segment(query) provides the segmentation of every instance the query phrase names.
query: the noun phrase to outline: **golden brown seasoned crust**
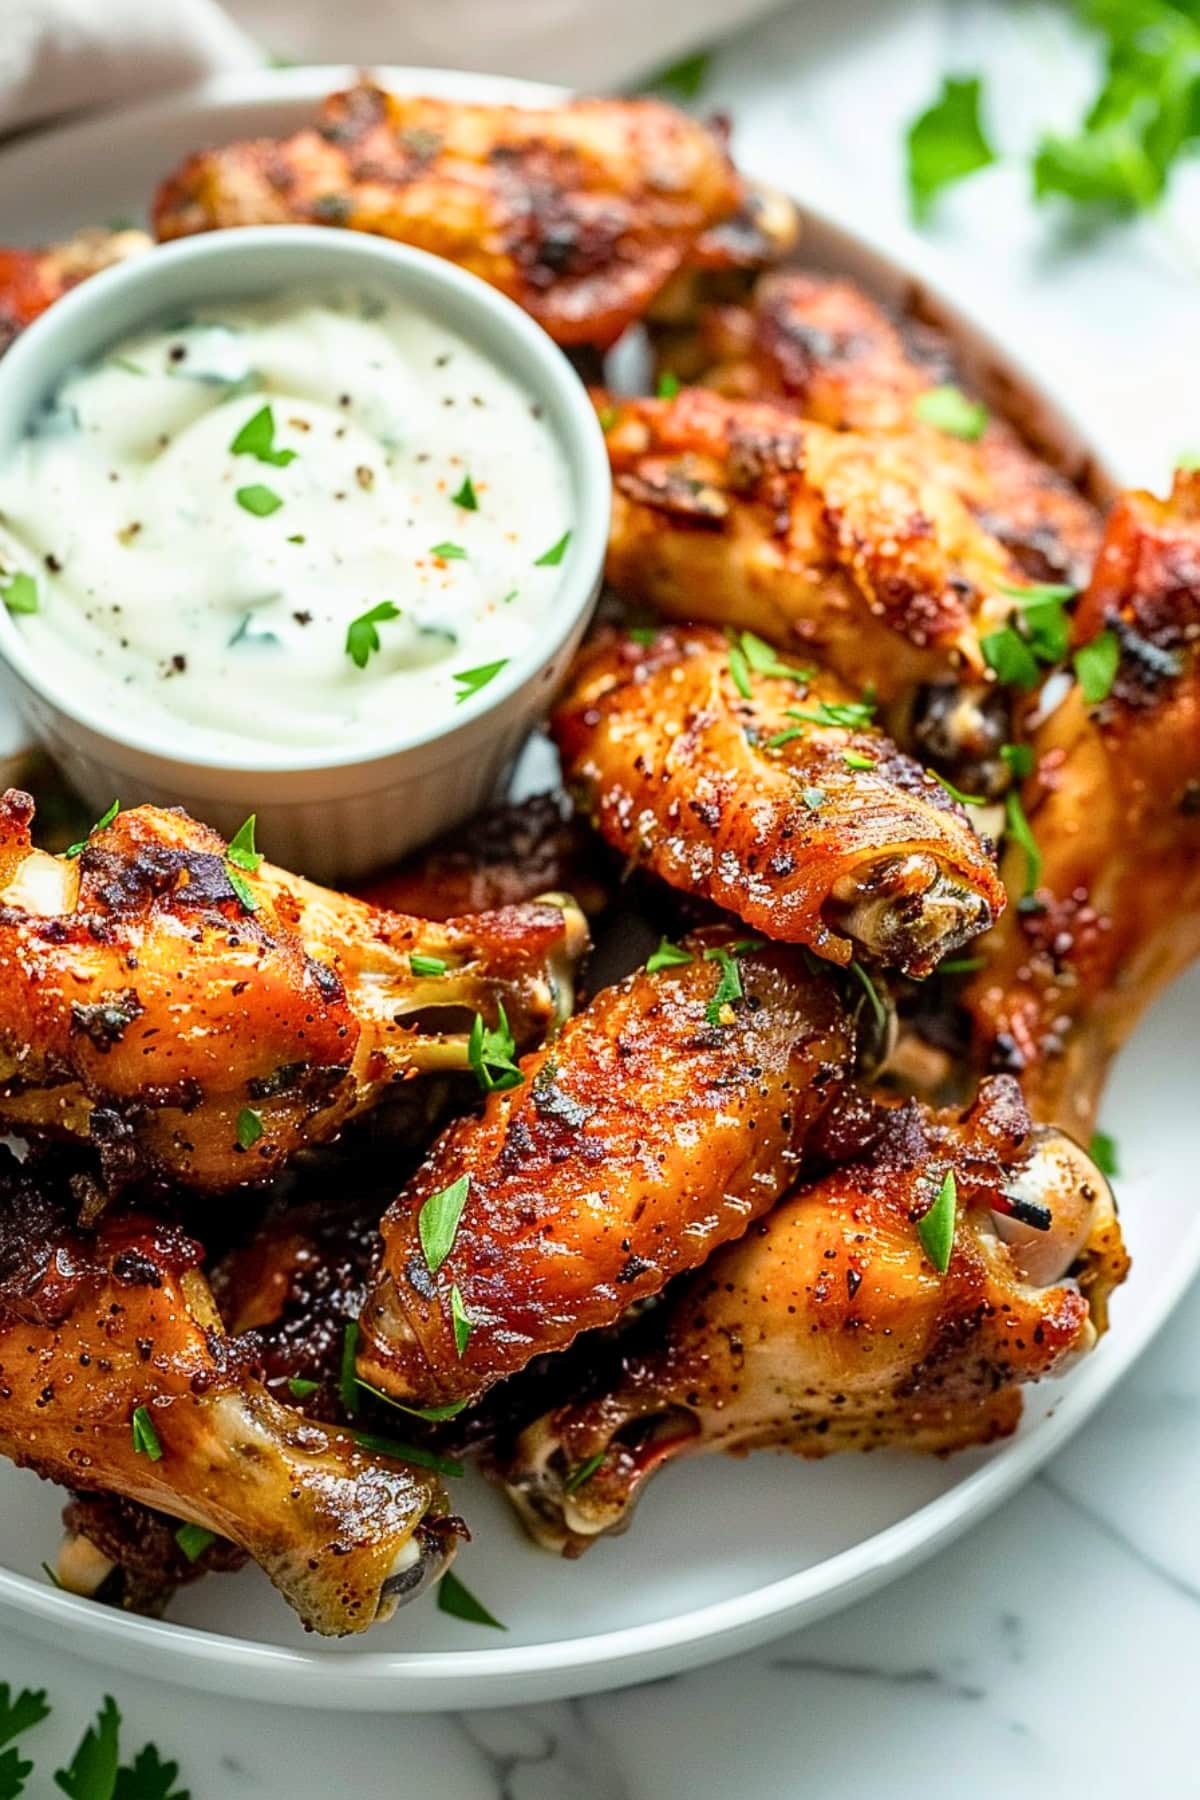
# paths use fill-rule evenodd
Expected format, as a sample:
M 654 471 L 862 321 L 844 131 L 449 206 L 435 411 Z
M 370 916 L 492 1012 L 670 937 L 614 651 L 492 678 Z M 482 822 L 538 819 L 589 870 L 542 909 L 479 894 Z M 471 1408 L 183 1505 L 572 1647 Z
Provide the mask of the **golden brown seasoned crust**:
M 92 835 L 76 859 L 51 857 L 31 848 L 32 800 L 13 791 L 0 800 L 0 1118 L 12 1127 L 89 1139 L 100 1151 L 111 1181 L 148 1170 L 212 1190 L 268 1178 L 302 1145 L 331 1138 L 348 1117 L 375 1103 L 392 1083 L 425 1068 L 467 1067 L 467 1026 L 475 1009 L 494 1021 L 502 1003 L 515 1035 L 528 1045 L 570 1006 L 570 970 L 587 937 L 580 916 L 569 905 L 514 908 L 442 925 L 384 912 L 264 864 L 249 872 L 229 862 L 225 840 L 179 811 L 143 807 L 124 812 Z M 414 952 L 443 962 L 442 975 L 413 974 Z M 422 1032 L 419 1014 L 437 1008 L 434 1030 Z M 443 1008 L 466 1022 L 447 1031 Z M 247 1145 L 244 1109 L 255 1115 Z
M 394 95 L 364 83 L 325 102 L 319 124 L 283 140 L 262 139 L 195 154 L 160 187 L 153 214 L 160 239 L 228 226 L 296 222 L 348 226 L 410 243 L 458 263 L 518 301 L 559 343 L 609 345 L 643 312 L 707 228 L 736 209 L 741 187 L 717 134 L 656 99 L 574 100 L 546 110 Z
M 0 1196 L 0 1453 L 78 1490 L 112 1492 L 212 1531 L 252 1555 L 310 1628 L 335 1636 L 364 1629 L 439 1571 L 454 1548 L 455 1530 L 436 1479 L 390 1458 L 362 1450 L 348 1434 L 306 1420 L 246 1375 L 246 1348 L 226 1338 L 199 1265 L 201 1249 L 175 1227 L 139 1215 L 109 1216 L 94 1235 L 74 1229 L 57 1198 L 9 1169 Z
M 98 228 L 83 231 L 61 243 L 31 249 L 0 247 L 0 354 L 4 351 L 17 335 L 61 295 L 80 281 L 129 256 L 140 254 L 152 247 L 146 233 L 131 229 L 111 230 Z
M 1022 796 L 1042 858 L 1034 907 L 1012 907 L 999 929 L 979 946 L 989 960 L 963 994 L 980 1064 L 1018 1072 L 1035 1117 L 1058 1120 L 1085 1142 L 1092 1129 L 1108 1064 L 1147 1005 L 1200 951 L 1200 475 L 1181 473 L 1167 502 L 1139 492 L 1125 495 L 1113 510 L 1092 583 L 1074 616 L 1076 642 L 1088 643 L 1107 630 L 1117 637 L 1119 658 L 1110 696 L 1090 708 L 1076 685 L 1031 737 L 1035 767 Z M 1024 887 L 1025 858 L 1017 846 L 1006 860 L 1006 877 L 1015 896 Z
M 653 1318 L 607 1390 L 547 1414 L 524 1432 L 500 1473 L 531 1532 L 548 1548 L 578 1555 L 598 1534 L 622 1527 L 645 1479 L 674 1456 L 775 1447 L 810 1457 L 891 1446 L 943 1453 L 1009 1433 L 1020 1415 L 1018 1384 L 1046 1376 L 1094 1341 L 1109 1293 L 1128 1268 L 1108 1188 L 1089 1160 L 1057 1132 L 1032 1129 L 1014 1082 L 990 1082 L 962 1122 L 908 1105 L 892 1113 L 868 1153 L 791 1194 L 735 1244 L 725 1247 Z M 957 1178 L 957 1212 L 952 1251 L 944 1276 L 929 1260 L 916 1228 L 952 1168 Z M 1047 1233 L 1020 1226 L 1011 1216 L 1014 1194 L 1026 1208 L 1046 1207 L 1056 1214 Z M 1087 1274 L 1094 1305 L 1066 1271 L 1076 1264 Z
M 601 992 L 548 1049 L 522 1061 L 522 1085 L 490 1097 L 482 1118 L 452 1125 L 383 1220 L 384 1276 L 362 1312 L 359 1372 L 363 1379 L 406 1402 L 439 1404 L 476 1395 L 541 1352 L 564 1348 L 582 1330 L 605 1325 L 736 1234 L 774 1202 L 793 1177 L 806 1135 L 849 1071 L 855 1028 L 832 983 L 812 974 L 797 953 L 775 947 L 737 953 L 731 932 L 718 928 L 684 940 L 689 961 L 651 974 L 644 970 Z M 464 1176 L 470 1184 L 452 1250 L 432 1274 L 420 1240 L 420 1214 L 425 1203 Z M 742 995 L 723 1001 L 717 991 L 727 976 L 714 951 L 734 960 Z M 472 1325 L 460 1356 L 451 1317 L 455 1291 Z
M 798 680 L 757 671 L 744 662 L 736 679 L 727 639 L 707 626 L 663 629 L 647 645 L 620 634 L 602 635 L 584 652 L 551 724 L 567 774 L 608 843 L 677 888 L 719 905 L 774 939 L 801 943 L 834 962 L 847 964 L 857 951 L 917 975 L 988 925 L 1005 903 L 992 858 L 944 787 L 870 723 L 872 709 L 825 671 L 797 667 Z
M 964 385 L 946 340 L 926 327 L 896 323 L 880 305 L 849 281 L 812 272 L 789 271 L 764 278 L 756 287 L 751 306 L 712 308 L 700 321 L 698 362 L 708 361 L 704 382 L 733 397 L 782 400 L 806 418 L 844 430 L 904 433 L 910 454 L 960 497 L 990 533 L 1010 548 L 1029 577 L 1083 585 L 1094 559 L 1102 525 L 1097 511 L 1070 483 L 1028 448 L 1012 425 L 993 415 L 978 442 L 968 442 L 922 423 L 913 411 L 920 396 L 937 385 Z
M 1001 589 L 1022 579 L 1016 561 L 898 433 L 867 435 L 810 423 L 774 403 L 732 401 L 702 389 L 685 389 L 672 399 L 598 400 L 614 475 L 614 505 L 608 575 L 617 590 L 677 617 L 748 627 L 774 643 L 814 650 L 847 682 L 872 685 L 885 703 L 939 677 L 983 676 L 985 668 L 980 641 L 1015 605 Z
M 519 802 L 495 805 L 465 822 L 394 869 L 376 875 L 355 890 L 373 905 L 430 919 L 447 919 L 527 902 L 551 892 L 569 892 L 588 916 L 603 910 L 610 896 L 597 866 L 597 841 L 571 809 L 565 793 L 543 793 Z

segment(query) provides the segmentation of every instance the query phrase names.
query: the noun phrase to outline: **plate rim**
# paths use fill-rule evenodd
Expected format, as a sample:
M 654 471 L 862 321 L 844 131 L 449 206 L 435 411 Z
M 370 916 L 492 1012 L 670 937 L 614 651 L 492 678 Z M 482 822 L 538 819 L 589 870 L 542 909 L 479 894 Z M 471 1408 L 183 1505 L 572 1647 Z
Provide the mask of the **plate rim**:
M 293 1648 L 109 1610 L 0 1566 L 0 1608 L 51 1640 L 70 1634 L 72 1649 L 139 1670 L 146 1656 L 161 1652 L 158 1678 L 227 1693 L 254 1693 L 273 1702 L 350 1710 L 434 1710 L 572 1695 L 703 1665 L 839 1609 L 924 1561 L 1005 1501 L 1077 1431 L 1160 1330 L 1200 1266 L 1199 1215 L 1178 1245 L 1171 1269 L 1147 1296 L 1140 1313 L 1107 1338 L 1056 1393 L 1050 1412 L 1032 1430 L 1011 1440 L 951 1488 L 856 1543 L 808 1567 L 705 1605 L 614 1630 L 493 1649 L 330 1652 Z M 904 230 L 857 232 L 788 183 L 813 229 L 891 281 L 921 294 L 960 341 L 1014 378 L 1018 390 L 1030 395 L 1069 454 L 1089 458 L 1106 486 L 1121 457 L 1088 438 L 1050 381 L 994 337 L 970 305 L 955 297 L 956 281 L 935 249 Z M 134 106 L 110 110 L 24 138 L 0 152 L 0 169 L 12 179 L 37 166 L 49 144 L 57 154 L 101 149 L 110 128 L 151 133 L 156 123 L 186 114 L 316 100 L 359 73 L 345 64 L 231 72 Z M 389 64 L 371 70 L 389 86 L 527 105 L 562 98 L 567 89 L 514 77 Z

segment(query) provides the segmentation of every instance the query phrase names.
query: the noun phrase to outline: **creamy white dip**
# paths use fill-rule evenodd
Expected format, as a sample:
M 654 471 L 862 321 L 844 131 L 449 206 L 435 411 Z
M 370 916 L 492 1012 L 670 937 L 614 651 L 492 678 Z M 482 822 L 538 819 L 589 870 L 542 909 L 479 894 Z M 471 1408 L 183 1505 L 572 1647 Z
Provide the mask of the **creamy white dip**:
M 0 591 L 52 684 L 169 726 L 176 744 L 217 754 L 364 749 L 450 718 L 536 638 L 554 599 L 571 525 L 569 475 L 561 445 L 530 396 L 481 351 L 434 319 L 380 293 L 320 288 L 267 301 L 197 307 L 192 316 L 132 335 L 98 362 L 70 373 L 0 476 Z

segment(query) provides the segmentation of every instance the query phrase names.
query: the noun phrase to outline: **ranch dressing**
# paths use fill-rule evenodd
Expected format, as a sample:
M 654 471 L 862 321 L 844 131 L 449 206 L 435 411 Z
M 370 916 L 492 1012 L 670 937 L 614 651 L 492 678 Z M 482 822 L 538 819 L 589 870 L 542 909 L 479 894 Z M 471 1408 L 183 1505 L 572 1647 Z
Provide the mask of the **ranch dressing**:
M 569 477 L 560 443 L 530 396 L 480 350 L 430 316 L 382 293 L 323 289 L 195 309 L 191 316 L 133 334 L 95 363 L 70 373 L 0 476 L 0 593 L 52 681 L 169 727 L 174 741 L 203 754 L 350 752 L 440 724 L 471 704 L 536 637 L 554 600 L 570 530 Z

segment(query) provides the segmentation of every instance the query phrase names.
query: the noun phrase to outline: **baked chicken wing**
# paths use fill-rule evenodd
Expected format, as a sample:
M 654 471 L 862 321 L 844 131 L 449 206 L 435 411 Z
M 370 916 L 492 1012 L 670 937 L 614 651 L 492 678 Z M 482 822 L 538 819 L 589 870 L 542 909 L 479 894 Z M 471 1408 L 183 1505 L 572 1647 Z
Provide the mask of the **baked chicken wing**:
M 246 1349 L 225 1336 L 200 1265 L 201 1249 L 175 1226 L 138 1215 L 108 1216 L 94 1235 L 71 1228 L 66 1211 L 28 1178 L 7 1173 L 0 1205 L 0 1453 L 76 1490 L 112 1492 L 211 1531 L 250 1553 L 309 1627 L 334 1636 L 363 1630 L 442 1572 L 460 1532 L 436 1479 L 425 1471 L 361 1448 L 350 1434 L 305 1419 L 246 1374 Z M 77 1552 L 74 1567 L 95 1568 Z
M 229 226 L 294 222 L 347 226 L 410 243 L 466 267 L 517 301 L 561 344 L 609 345 L 644 311 L 706 229 L 736 210 L 743 194 L 718 133 L 655 99 L 576 100 L 541 109 L 396 95 L 365 83 L 326 100 L 319 123 L 284 140 L 261 139 L 196 153 L 166 180 L 157 196 L 153 219 L 160 239 Z
M 571 1009 L 571 971 L 586 942 L 586 927 L 572 902 L 515 908 L 441 924 L 380 911 L 240 853 L 182 812 L 143 807 L 119 813 L 90 836 L 77 856 L 52 857 L 31 847 L 32 800 L 12 790 L 0 802 L 0 1118 L 10 1129 L 43 1131 L 91 1141 L 112 1183 L 147 1171 L 211 1191 L 268 1178 L 302 1145 L 332 1138 L 347 1119 L 373 1105 L 397 1082 L 420 1071 L 467 1067 L 473 1014 L 494 1025 L 502 1006 L 514 1036 L 528 1046 Z
M 814 651 L 844 680 L 873 688 L 884 703 L 906 696 L 925 680 L 981 678 L 986 672 L 980 639 L 1005 619 L 1016 603 L 1004 590 L 1023 581 L 1019 564 L 900 433 L 853 433 L 801 420 L 779 404 L 734 400 L 691 387 L 668 399 L 598 400 L 615 481 L 607 575 L 618 591 L 677 617 L 752 629 L 774 644 Z
M 1019 1383 L 1043 1378 L 1089 1347 L 1105 1323 L 1107 1297 L 1128 1266 L 1107 1185 L 1092 1163 L 1062 1132 L 1032 1125 L 1012 1078 L 996 1078 L 961 1121 L 924 1112 L 912 1102 L 884 1117 L 884 1127 L 859 1159 L 792 1193 L 736 1243 L 725 1247 L 654 1317 L 608 1388 L 543 1416 L 525 1430 L 501 1467 L 502 1480 L 532 1535 L 547 1548 L 576 1556 L 601 1534 L 622 1528 L 647 1477 L 675 1458 L 721 1450 L 786 1449 L 807 1457 L 889 1446 L 941 1453 L 1010 1434 L 1021 1412 Z M 953 1171 L 957 1194 L 952 1246 L 944 1275 L 932 1262 L 916 1229 Z
M 935 480 L 955 491 L 987 531 L 1011 549 L 1028 577 L 1081 585 L 1087 578 L 1099 544 L 1099 513 L 1073 485 L 1028 447 L 1010 423 L 993 414 L 977 439 L 946 432 L 920 418 L 919 400 L 935 387 L 964 385 L 945 339 L 925 325 L 893 319 L 882 306 L 849 281 L 813 272 L 788 270 L 759 281 L 750 307 L 716 306 L 702 313 L 695 362 L 708 365 L 703 381 L 734 398 L 782 401 L 812 421 L 852 431 L 903 433 L 907 452 Z
M 79 232 L 75 237 L 58 244 L 35 248 L 0 248 L 0 353 L 41 313 L 71 287 L 87 277 L 130 256 L 140 254 L 153 247 L 146 233 L 132 229 L 113 230 L 98 228 Z
M 813 974 L 789 948 L 741 948 L 725 928 L 686 938 L 668 967 L 641 971 L 602 992 L 564 1028 L 554 1045 L 521 1061 L 519 1084 L 491 1095 L 482 1117 L 453 1124 L 383 1219 L 383 1274 L 361 1314 L 360 1378 L 407 1404 L 442 1405 L 476 1396 L 541 1352 L 564 1348 L 583 1330 L 606 1325 L 743 1229 L 791 1184 L 809 1130 L 847 1076 L 854 1056 L 855 1026 L 832 981 Z
M 1057 1120 L 1087 1142 L 1109 1062 L 1152 998 L 1200 952 L 1200 474 L 1180 472 L 1168 501 L 1143 493 L 1127 493 L 1113 509 L 1094 575 L 1074 617 L 1076 644 L 1108 647 L 1115 671 L 1106 697 L 1090 705 L 1076 682 L 1031 734 L 1032 774 L 1023 785 L 1024 806 L 1039 854 L 1033 871 L 1020 843 L 1010 846 L 1004 866 L 1013 895 L 1034 890 L 978 948 L 986 960 L 963 991 L 980 1065 L 1017 1072 L 1036 1118 Z
M 991 857 L 946 789 L 870 724 L 873 709 L 826 672 L 786 665 L 750 639 L 750 654 L 709 627 L 661 630 L 648 644 L 614 634 L 586 650 L 552 722 L 566 773 L 607 841 L 675 887 L 714 902 L 772 938 L 801 943 L 834 962 L 848 963 L 857 951 L 918 976 L 997 917 L 1005 896 Z

